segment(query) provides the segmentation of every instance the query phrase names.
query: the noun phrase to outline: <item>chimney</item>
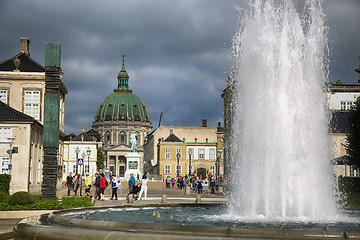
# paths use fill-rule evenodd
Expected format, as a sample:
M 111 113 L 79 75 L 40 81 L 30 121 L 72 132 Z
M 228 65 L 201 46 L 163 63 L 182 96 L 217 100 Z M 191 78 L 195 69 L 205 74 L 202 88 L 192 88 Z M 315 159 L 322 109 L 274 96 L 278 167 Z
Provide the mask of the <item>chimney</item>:
M 170 129 L 170 135 L 173 134 L 173 129 Z
M 202 119 L 202 127 L 207 127 L 207 119 Z
M 30 55 L 29 52 L 29 45 L 30 41 L 29 38 L 25 37 L 20 37 L 21 45 L 21 52 L 20 50 L 21 54 L 23 52 L 28 55 Z
M 82 133 L 85 133 L 85 127 L 82 127 Z

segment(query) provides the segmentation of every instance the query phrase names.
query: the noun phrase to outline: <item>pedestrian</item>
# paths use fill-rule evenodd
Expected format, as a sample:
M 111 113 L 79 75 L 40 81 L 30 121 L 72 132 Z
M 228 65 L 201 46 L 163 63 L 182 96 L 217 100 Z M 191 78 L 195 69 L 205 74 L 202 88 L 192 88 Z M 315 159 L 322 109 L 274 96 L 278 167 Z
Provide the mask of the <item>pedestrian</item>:
M 179 179 L 179 187 L 181 191 L 184 187 L 184 180 L 182 176 L 180 176 Z
M 136 182 L 133 172 L 132 174 L 131 172 L 129 182 L 128 181 L 129 188 L 129 193 L 132 193 L 133 191 L 133 187 L 135 186 Z
M 117 190 L 119 186 L 118 179 L 114 174 L 113 174 L 111 178 L 112 190 L 112 195 L 110 199 L 111 200 L 118 200 L 117 194 Z
M 100 176 L 101 176 L 100 185 L 99 191 L 100 195 L 100 200 L 103 201 L 104 201 L 104 194 L 105 188 L 106 188 L 108 184 L 103 173 L 101 173 Z
M 79 189 L 81 182 L 80 176 L 81 178 L 80 174 L 77 174 L 74 181 L 75 183 L 75 188 L 74 192 L 76 197 L 77 195 L 77 190 Z M 82 195 L 81 191 L 80 193 L 80 197 Z
M 91 187 L 92 183 L 91 176 L 90 178 L 89 173 L 86 173 L 85 184 L 85 192 L 86 196 L 87 196 L 91 198 L 93 197 L 90 192 Z
M 215 192 L 216 184 L 214 178 L 212 177 L 209 186 L 210 184 L 211 196 L 211 197 L 215 197 Z
M 171 179 L 170 176 L 167 176 L 166 181 L 166 187 L 169 188 L 170 188 Z
M 147 184 L 148 180 L 146 175 L 144 174 L 141 181 L 142 183 L 140 192 L 139 196 L 139 200 L 141 200 L 142 193 L 144 192 L 144 200 L 148 199 L 147 198 Z
M 215 185 L 216 185 L 215 189 L 218 194 L 219 188 L 219 182 L 220 184 L 218 176 L 215 180 Z
M 172 188 L 174 188 L 175 183 L 175 179 L 173 177 L 171 180 Z
M 68 196 L 70 196 L 70 191 L 74 184 L 74 180 L 72 176 L 72 171 L 71 173 L 70 171 L 69 176 L 67 176 L 65 184 L 68 188 Z
M 101 175 L 100 177 L 98 173 L 95 173 L 95 180 L 94 184 L 95 190 L 95 198 L 96 200 L 100 200 L 100 194 L 99 189 L 100 191 L 100 187 Z
M 202 182 L 203 184 L 202 179 L 200 176 L 198 180 L 197 179 L 197 183 L 196 186 L 197 184 L 198 193 L 201 194 L 202 194 Z

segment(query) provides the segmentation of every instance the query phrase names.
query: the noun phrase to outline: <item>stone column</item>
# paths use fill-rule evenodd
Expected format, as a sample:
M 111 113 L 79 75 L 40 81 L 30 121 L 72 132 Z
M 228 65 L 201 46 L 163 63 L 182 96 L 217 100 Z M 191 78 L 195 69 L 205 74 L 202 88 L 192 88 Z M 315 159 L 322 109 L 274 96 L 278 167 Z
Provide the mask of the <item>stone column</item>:
M 45 86 L 44 109 L 43 149 L 44 153 L 43 166 L 43 179 L 41 191 L 42 193 L 41 197 L 44 199 L 56 199 L 57 169 L 57 156 L 59 144 L 59 114 L 60 88 L 59 84 L 60 80 L 60 57 L 61 47 L 59 43 L 45 43 Z

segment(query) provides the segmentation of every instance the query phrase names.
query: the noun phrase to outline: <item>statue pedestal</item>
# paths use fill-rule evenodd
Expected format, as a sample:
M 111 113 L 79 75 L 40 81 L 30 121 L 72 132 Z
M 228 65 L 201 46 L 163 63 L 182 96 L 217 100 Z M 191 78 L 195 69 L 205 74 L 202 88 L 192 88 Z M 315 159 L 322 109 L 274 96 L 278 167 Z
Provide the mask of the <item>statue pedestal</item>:
M 126 160 L 126 165 L 125 178 L 128 179 L 130 178 L 130 174 L 133 173 L 135 178 L 137 178 L 138 173 L 140 178 L 143 176 L 140 176 L 140 164 L 141 156 L 136 152 L 131 152 L 126 155 L 125 154 Z

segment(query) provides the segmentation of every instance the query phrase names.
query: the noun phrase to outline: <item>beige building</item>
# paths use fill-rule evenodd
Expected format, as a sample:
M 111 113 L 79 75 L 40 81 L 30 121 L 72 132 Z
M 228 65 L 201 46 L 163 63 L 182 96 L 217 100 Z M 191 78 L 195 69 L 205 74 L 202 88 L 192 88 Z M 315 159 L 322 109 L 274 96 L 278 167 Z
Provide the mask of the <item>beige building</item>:
M 149 174 L 153 177 L 162 179 L 167 176 L 174 177 L 178 175 L 184 176 L 189 174 L 207 176 L 210 174 L 213 176 L 217 175 L 221 175 L 221 169 L 223 169 L 223 165 L 219 166 L 219 172 L 217 172 L 217 146 L 218 136 L 217 138 L 218 127 L 206 127 L 206 120 L 203 120 L 202 127 L 163 126 L 162 126 L 147 136 L 146 142 L 144 146 L 144 168 L 144 172 Z M 219 159 L 219 164 L 224 162 Z
M 25 129 L 24 125 L 18 125 L 17 121 L 13 122 L 7 121 L 0 126 L 3 130 L 2 134 L 8 138 L 12 138 L 13 147 L 19 149 L 19 153 L 14 153 L 12 157 L 13 176 L 11 182 L 11 192 L 14 192 L 26 189 L 31 192 L 40 194 L 42 178 L 42 141 L 43 133 L 42 129 L 44 122 L 44 105 L 45 83 L 45 68 L 30 57 L 29 46 L 30 42 L 28 38 L 21 38 L 21 49 L 19 54 L 0 63 L 0 101 L 6 104 L 12 108 L 31 117 L 35 123 Z M 58 184 L 61 184 L 63 147 L 61 139 L 65 136 L 64 129 L 65 95 L 67 94 L 67 90 L 61 79 L 60 86 L 61 90 L 60 99 L 59 140 L 58 165 Z M 10 156 L 8 153 L 1 151 L 0 156 L 3 159 Z M 9 142 L 5 142 L 4 145 L 9 146 Z M 36 129 L 33 125 L 39 125 Z

